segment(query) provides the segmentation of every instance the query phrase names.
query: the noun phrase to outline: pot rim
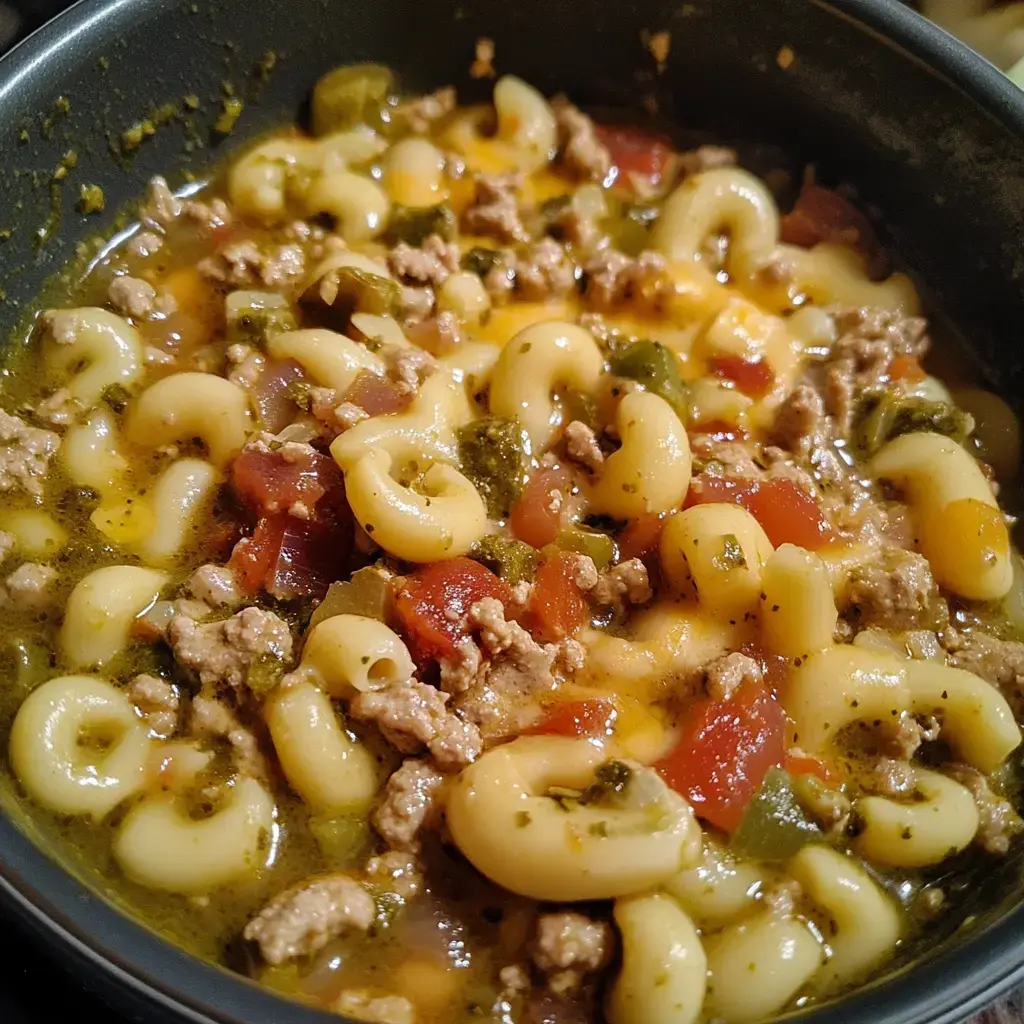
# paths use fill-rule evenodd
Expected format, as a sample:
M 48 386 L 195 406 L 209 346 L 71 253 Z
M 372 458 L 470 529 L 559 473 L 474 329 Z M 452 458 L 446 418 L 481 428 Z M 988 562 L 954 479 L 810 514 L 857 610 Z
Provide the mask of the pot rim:
M 191 1024 L 324 1024 L 339 1017 L 313 1010 L 276 995 L 241 976 L 193 957 L 107 902 L 54 861 L 0 811 L 0 899 L 34 931 L 60 943 L 80 970 L 95 971 L 145 1003 L 154 1004 Z M 1024 902 L 1006 913 L 999 921 L 931 959 L 911 965 L 832 1004 L 796 1012 L 787 1018 L 807 1024 L 950 1024 L 965 1020 L 1024 978 L 1024 951 L 1019 938 L 1024 930 Z M 901 3 L 890 0 L 808 0 L 816 5 L 861 25 L 955 85 L 1011 133 L 1024 137 L 1024 92 L 985 59 Z M 79 38 L 86 38 L 171 0 L 80 0 L 26 38 L 0 59 L 0 105 L 39 67 L 56 58 Z

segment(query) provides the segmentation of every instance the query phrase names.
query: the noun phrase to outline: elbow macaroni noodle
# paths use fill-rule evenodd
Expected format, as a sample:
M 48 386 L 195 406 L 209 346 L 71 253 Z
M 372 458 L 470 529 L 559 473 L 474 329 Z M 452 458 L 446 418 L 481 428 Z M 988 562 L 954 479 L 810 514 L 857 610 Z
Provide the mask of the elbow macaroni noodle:
M 341 614 L 324 619 L 311 630 L 302 651 L 301 668 L 313 675 L 318 683 L 334 698 L 348 697 L 353 693 L 377 690 L 412 678 L 415 668 L 407 647 L 394 631 L 378 620 L 359 615 Z
M 618 427 L 622 442 L 621 447 L 608 458 L 590 496 L 591 504 L 596 511 L 619 518 L 631 518 L 650 513 L 667 512 L 681 504 L 689 486 L 691 473 L 691 454 L 687 434 L 677 415 L 666 401 L 653 393 L 633 392 L 623 398 L 618 411 Z
M 962 446 L 936 433 L 905 434 L 888 443 L 871 462 L 871 474 L 904 490 L 913 518 L 919 548 L 929 561 L 939 582 L 959 595 L 976 600 L 992 600 L 1004 597 L 1011 586 L 1013 573 L 1009 534 L 1005 519 L 977 462 Z
M 386 451 L 377 448 L 366 454 L 345 473 L 346 495 L 356 519 L 373 540 L 392 555 L 410 561 L 428 563 L 465 554 L 487 531 L 487 513 L 483 500 L 470 480 L 452 466 L 435 462 L 423 475 L 416 489 L 400 484 L 391 476 L 392 456 Z
M 554 737 L 522 738 L 489 751 L 461 774 L 447 801 L 446 818 L 457 847 L 481 873 L 510 891 L 535 898 L 565 901 L 604 899 L 638 892 L 664 881 L 698 855 L 700 832 L 689 805 L 653 775 L 638 806 L 606 808 L 582 804 L 566 810 L 545 793 L 553 786 L 586 787 L 605 756 L 601 748 L 586 741 Z
M 103 567 L 91 573 L 78 583 L 68 599 L 58 641 L 59 652 L 64 661 L 75 668 L 101 667 L 114 660 L 127 647 L 132 623 L 156 601 L 168 578 L 164 573 L 151 569 L 127 565 Z
M 131 404 L 126 418 L 125 429 L 128 440 L 141 448 L 150 448 L 184 442 L 197 438 L 203 442 L 215 467 L 223 467 L 240 451 L 253 427 L 246 392 L 239 386 L 223 378 L 208 373 L 182 372 L 163 378 L 148 388 Z
M 608 998 L 607 1013 L 610 1024 L 694 1024 L 699 1020 L 707 986 L 707 958 L 694 924 L 688 916 L 668 895 L 657 893 L 616 900 L 614 917 L 622 937 L 623 955 L 622 967 Z
M 315 811 L 336 814 L 364 813 L 369 809 L 378 788 L 378 767 L 372 755 L 357 741 L 350 738 L 342 728 L 329 699 L 310 682 L 300 681 L 294 685 L 277 687 L 265 703 L 264 714 L 278 758 L 289 783 Z
M 260 783 L 250 778 L 240 778 L 228 791 L 222 806 L 206 819 L 193 820 L 181 811 L 174 797 L 150 796 L 135 806 L 127 815 L 114 840 L 114 853 L 121 867 L 130 878 L 151 888 L 186 894 L 203 894 L 258 873 L 268 859 L 275 822 L 275 808 L 272 798 Z
M 88 307 L 64 312 L 58 315 L 71 319 L 70 340 L 58 339 L 51 330 L 47 335 L 44 351 L 47 372 L 56 377 L 63 377 L 74 370 L 65 385 L 74 401 L 89 410 L 99 402 L 106 388 L 115 384 L 128 387 L 138 379 L 142 370 L 142 345 L 139 332 L 124 319 L 103 309 Z
M 72 675 L 50 680 L 35 690 L 20 707 L 11 731 L 10 754 L 15 772 L 28 793 L 46 807 L 61 814 L 102 819 L 119 804 L 142 789 L 152 743 L 130 700 L 110 683 L 91 676 Z M 82 740 L 109 740 L 108 747 L 90 749 Z
M 603 359 L 596 343 L 589 332 L 573 324 L 552 321 L 532 325 L 519 332 L 502 350 L 492 376 L 489 403 L 492 414 L 518 420 L 529 435 L 534 454 L 539 455 L 549 446 L 563 418 L 562 411 L 554 398 L 561 388 L 571 388 L 586 393 L 593 391 L 603 370 Z

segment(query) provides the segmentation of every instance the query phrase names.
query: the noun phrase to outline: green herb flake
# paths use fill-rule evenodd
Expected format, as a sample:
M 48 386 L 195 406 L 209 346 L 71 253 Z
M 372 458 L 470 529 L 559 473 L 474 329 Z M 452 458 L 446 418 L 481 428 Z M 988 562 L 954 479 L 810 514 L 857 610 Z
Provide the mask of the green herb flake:
M 101 396 L 101 400 L 113 411 L 119 414 L 123 412 L 127 406 L 130 396 L 126 388 L 122 385 L 118 383 L 112 383 L 103 389 Z
M 746 567 L 747 562 L 738 538 L 732 534 L 722 536 L 723 549 L 722 554 L 712 557 L 712 565 L 721 572 Z
M 80 187 L 77 205 L 79 212 L 85 215 L 102 212 L 105 208 L 106 201 L 104 191 L 100 186 L 93 184 L 84 184 Z
M 233 96 L 227 96 L 222 100 L 221 113 L 213 126 L 213 132 L 222 135 L 227 135 L 231 133 L 242 113 L 244 105 L 241 99 Z
M 517 811 L 515 817 L 516 828 L 524 828 L 531 824 L 532 819 L 530 813 L 527 811 Z

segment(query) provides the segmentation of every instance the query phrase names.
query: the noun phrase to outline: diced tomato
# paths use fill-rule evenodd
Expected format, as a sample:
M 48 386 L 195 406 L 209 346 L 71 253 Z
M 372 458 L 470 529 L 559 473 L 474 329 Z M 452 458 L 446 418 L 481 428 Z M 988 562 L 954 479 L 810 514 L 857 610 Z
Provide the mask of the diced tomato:
M 728 700 L 716 701 L 706 698 L 690 706 L 683 721 L 678 744 L 668 756 L 653 766 L 671 787 L 688 798 L 697 816 L 726 831 L 731 831 L 739 825 L 746 807 L 759 789 L 769 769 L 781 763 L 784 757 L 785 716 L 778 702 L 759 686 L 747 684 Z
M 282 600 L 305 596 L 322 597 L 331 583 L 346 576 L 351 545 L 351 531 L 339 531 L 334 524 L 299 519 L 286 513 L 278 513 L 260 519 L 252 536 L 238 541 L 228 563 L 237 584 L 246 594 L 253 594 L 263 588 L 274 597 Z
M 803 188 L 792 210 L 781 218 L 780 237 L 783 242 L 807 248 L 824 242 L 855 247 L 867 258 L 874 270 L 882 257 L 881 247 L 875 232 L 865 215 L 850 201 L 833 191 L 814 184 L 806 184 Z
M 722 420 L 709 420 L 696 423 L 690 431 L 690 435 L 705 434 L 712 440 L 718 442 L 732 442 L 745 440 L 748 436 L 748 432 L 741 426 Z
M 235 581 L 242 591 L 247 594 L 255 594 L 260 590 L 280 549 L 284 530 L 285 514 L 262 518 L 258 523 L 252 536 L 243 538 L 236 544 L 228 563 Z
M 605 699 L 592 698 L 579 700 L 561 701 L 550 706 L 545 716 L 537 723 L 525 731 L 525 735 L 553 735 L 573 737 L 593 737 L 610 735 L 617 717 L 617 711 L 613 702 Z
M 333 523 L 302 520 L 286 514 L 278 548 L 264 580 L 264 586 L 268 593 L 280 600 L 310 596 L 323 598 L 332 583 L 347 576 L 351 552 L 351 524 L 346 530 Z
M 361 370 L 343 397 L 343 401 L 354 404 L 371 416 L 396 412 L 406 407 L 412 399 L 412 394 L 399 391 L 387 378 L 367 370 Z
M 707 503 L 735 503 L 747 509 L 761 525 L 774 547 L 788 542 L 814 552 L 830 543 L 836 535 L 814 498 L 792 481 L 785 479 L 752 481 L 713 477 L 702 474 L 691 482 L 684 507 Z
M 483 598 L 495 598 L 505 604 L 512 598 L 507 585 L 480 563 L 463 556 L 425 566 L 404 579 L 395 596 L 395 610 L 404 630 L 411 653 L 421 667 L 433 660 L 454 655 L 458 644 L 468 636 L 465 619 L 472 605 Z
M 304 379 L 304 371 L 300 364 L 292 359 L 268 364 L 260 375 L 254 390 L 254 398 L 260 424 L 263 429 L 272 433 L 277 433 L 295 419 L 297 409 L 289 390 L 289 384 Z
M 665 523 L 665 517 L 655 513 L 647 513 L 629 521 L 617 538 L 620 557 L 624 560 L 635 558 L 645 559 L 656 555 Z
M 225 245 L 231 241 L 236 230 L 234 225 L 230 223 L 222 223 L 213 229 L 210 236 L 211 248 L 217 249 Z
M 545 642 L 556 642 L 572 635 L 582 626 L 586 618 L 587 605 L 575 578 L 576 572 L 573 558 L 566 553 L 558 552 L 543 562 L 538 568 L 531 593 L 527 616 L 531 631 L 536 637 Z
M 813 775 L 826 784 L 832 784 L 835 780 L 826 764 L 817 758 L 804 755 L 794 755 L 787 751 L 781 766 L 792 776 Z
M 902 381 L 915 382 L 924 379 L 926 374 L 917 357 L 909 355 L 901 355 L 895 357 L 891 362 L 888 368 L 888 375 L 891 381 Z
M 744 504 L 748 511 L 756 518 L 775 547 L 785 543 L 791 543 L 809 550 L 817 550 L 834 540 L 834 532 L 814 498 L 792 481 L 785 479 L 776 479 L 763 482 L 751 494 Z
M 665 137 L 632 125 L 596 125 L 598 140 L 608 149 L 618 179 L 627 179 L 624 183 L 628 184 L 630 175 L 640 176 L 656 184 L 660 182 L 667 170 L 672 153 L 669 140 Z
M 734 382 L 739 390 L 746 395 L 753 398 L 761 397 L 768 393 L 775 382 L 775 375 L 768 363 L 763 359 L 752 361 L 733 356 L 717 356 L 710 360 L 711 370 L 716 375 Z
M 562 507 L 571 482 L 571 472 L 566 468 L 540 469 L 531 477 L 511 509 L 509 524 L 516 537 L 533 547 L 540 548 L 553 542 L 562 528 Z
M 259 514 L 271 514 L 286 511 L 299 502 L 311 511 L 323 496 L 332 488 L 343 487 L 343 477 L 336 463 L 329 457 L 311 449 L 293 460 L 279 451 L 262 451 L 248 447 L 241 452 L 232 465 L 231 477 L 234 490 L 242 502 Z

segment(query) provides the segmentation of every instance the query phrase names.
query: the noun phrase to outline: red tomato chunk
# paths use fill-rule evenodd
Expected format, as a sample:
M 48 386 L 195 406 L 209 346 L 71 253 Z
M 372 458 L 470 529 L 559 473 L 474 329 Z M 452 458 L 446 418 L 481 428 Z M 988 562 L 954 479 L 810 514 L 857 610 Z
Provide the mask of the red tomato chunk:
M 791 212 L 781 218 L 780 237 L 783 242 L 807 248 L 823 243 L 851 246 L 857 249 L 867 258 L 873 269 L 877 269 L 882 255 L 882 249 L 875 232 L 865 215 L 849 200 L 833 191 L 814 184 L 804 186 Z
M 571 472 L 566 468 L 538 470 L 530 479 L 511 509 L 509 524 L 517 538 L 538 549 L 554 542 L 562 527 L 562 508 L 571 483 Z
M 741 505 L 758 520 L 772 544 L 776 547 L 784 543 L 791 543 L 812 551 L 818 550 L 833 541 L 836 535 L 814 498 L 792 481 L 784 479 L 753 481 L 711 477 L 702 474 L 694 479 L 688 492 L 684 507 L 707 503 L 729 503 Z
M 596 133 L 599 140 L 608 150 L 619 179 L 628 179 L 622 184 L 629 184 L 628 178 L 634 174 L 659 184 L 666 172 L 672 155 L 672 150 L 666 138 L 632 125 L 596 125 Z
M 507 585 L 488 569 L 472 559 L 460 557 L 425 566 L 404 579 L 395 597 L 395 608 L 414 658 L 421 667 L 433 660 L 453 656 L 459 643 L 470 635 L 465 620 L 472 605 L 483 598 L 495 598 L 505 604 L 512 598 Z
M 527 617 L 531 630 L 537 639 L 547 642 L 556 642 L 573 635 L 585 622 L 587 607 L 586 602 L 575 580 L 574 558 L 564 553 L 557 553 L 541 564 L 537 571 L 531 596 Z
M 762 397 L 770 391 L 775 381 L 774 372 L 764 359 L 752 361 L 732 356 L 717 356 L 710 360 L 712 372 L 718 376 L 734 382 L 739 390 L 746 395 L 753 398 Z
M 697 816 L 726 831 L 731 831 L 739 825 L 746 807 L 758 791 L 769 769 L 782 763 L 785 756 L 784 743 L 785 717 L 781 707 L 773 697 L 758 686 L 745 685 L 731 699 L 716 702 L 708 698 L 697 701 L 687 711 L 676 748 L 654 767 L 671 787 L 685 796 L 691 803 Z
M 617 711 L 612 701 L 597 698 L 579 700 L 563 701 L 550 706 L 544 718 L 524 732 L 528 735 L 554 735 L 572 737 L 593 737 L 611 735 L 617 716 Z

